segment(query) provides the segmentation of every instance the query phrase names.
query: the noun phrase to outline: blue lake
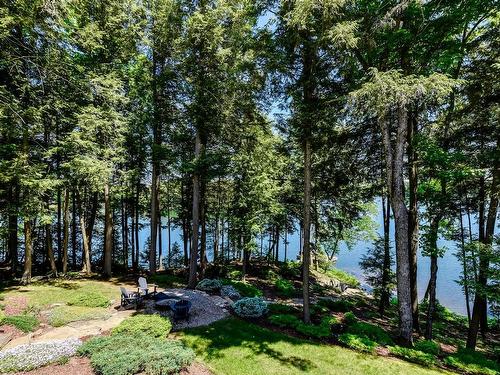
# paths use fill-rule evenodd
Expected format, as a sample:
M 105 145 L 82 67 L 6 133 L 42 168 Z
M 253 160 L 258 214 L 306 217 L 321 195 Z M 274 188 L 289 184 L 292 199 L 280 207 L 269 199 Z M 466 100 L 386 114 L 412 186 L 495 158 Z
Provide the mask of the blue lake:
M 450 241 L 440 240 L 439 245 L 447 248 L 445 255 L 439 259 L 438 264 L 437 297 L 441 304 L 460 314 L 466 315 L 465 298 L 461 286 L 455 281 L 459 279 L 462 266 L 455 255 L 457 248 L 455 243 Z M 363 282 L 364 278 L 359 263 L 362 257 L 372 245 L 370 242 L 360 241 L 348 250 L 346 246 L 341 245 L 336 266 L 337 267 L 354 275 Z M 429 273 L 430 261 L 428 257 L 422 256 L 419 250 L 418 263 L 418 284 L 419 298 L 422 298 L 425 292 L 429 278 Z M 294 234 L 288 234 L 287 259 L 296 259 L 299 252 L 299 241 L 300 237 L 297 230 Z M 181 231 L 177 228 L 171 228 L 171 243 L 178 242 L 182 249 L 182 242 Z M 145 226 L 140 235 L 140 242 L 141 250 L 145 248 L 147 238 L 149 237 L 149 226 Z M 167 251 L 167 237 L 166 220 L 163 224 L 165 229 L 162 230 L 162 244 L 164 255 Z M 382 236 L 382 214 L 380 212 L 372 217 L 378 224 L 378 231 Z M 284 260 L 284 240 L 282 236 L 280 243 L 280 259 Z M 393 222 L 391 222 L 391 240 L 393 237 Z M 267 245 L 267 238 L 264 238 L 264 249 Z M 208 254 L 209 258 L 212 254 Z

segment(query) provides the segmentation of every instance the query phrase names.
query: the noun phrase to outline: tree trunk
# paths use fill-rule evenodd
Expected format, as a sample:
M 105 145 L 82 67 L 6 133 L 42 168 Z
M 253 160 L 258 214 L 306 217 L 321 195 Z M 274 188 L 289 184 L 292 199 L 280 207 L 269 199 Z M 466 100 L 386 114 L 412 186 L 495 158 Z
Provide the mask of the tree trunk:
M 437 244 L 438 236 L 439 224 L 441 220 L 441 214 L 438 213 L 431 221 L 429 228 L 428 241 L 429 250 L 427 249 L 430 255 L 430 276 L 428 290 L 428 305 L 426 326 L 425 333 L 425 338 L 428 340 L 432 340 L 433 332 L 432 334 L 433 323 L 436 307 L 436 289 L 438 266 L 438 248 Z
M 72 239 L 72 268 L 76 270 L 77 256 L 77 224 L 76 220 L 77 216 L 76 199 L 76 195 L 75 190 L 73 190 L 72 195 L 72 229 L 71 233 Z
M 32 264 L 33 247 L 32 232 L 32 228 L 30 219 L 24 219 L 24 225 L 25 245 L 24 243 L 25 251 L 24 270 L 22 275 L 21 284 L 26 285 L 31 282 Z
M 200 178 L 198 168 L 197 166 L 193 174 L 193 189 L 192 212 L 192 233 L 190 257 L 188 288 L 195 289 L 197 282 L 197 272 L 198 250 L 199 221 L 200 217 Z M 199 129 L 198 131 L 197 129 L 195 141 L 195 157 L 198 162 L 202 152 L 201 138 Z
M 50 223 L 49 223 L 45 225 L 45 234 L 46 240 L 47 254 L 50 265 L 51 271 L 54 275 L 56 278 L 57 276 L 57 270 L 56 263 L 54 255 L 53 244 L 52 232 Z
M 205 276 L 205 271 L 207 266 L 206 243 L 206 211 L 205 188 L 205 183 L 202 183 L 201 193 L 200 214 L 201 233 L 200 236 L 200 277 L 202 280 Z
M 104 263 L 103 272 L 106 277 L 111 277 L 112 271 L 112 247 L 113 243 L 112 236 L 113 229 L 111 208 L 110 205 L 110 200 L 109 185 L 106 183 L 104 187 L 104 197 L 105 219 L 105 223 L 104 254 Z
M 10 263 L 12 277 L 16 275 L 18 261 L 18 211 L 17 206 L 19 199 L 18 189 L 16 180 L 11 185 L 9 191 L 9 196 L 10 202 L 9 206 L 8 229 L 8 260 Z
M 98 209 L 99 209 L 99 201 L 98 192 L 94 192 L 92 195 L 92 199 L 90 207 L 89 219 L 85 221 L 87 222 L 87 223 L 86 234 L 87 232 L 89 251 L 91 254 L 92 248 L 92 242 L 95 223 Z
M 483 245 L 479 252 L 479 263 L 478 280 L 479 288 L 483 290 L 486 289 L 488 280 L 489 266 L 489 258 L 494 235 L 495 225 L 499 200 L 498 196 L 500 188 L 500 169 L 499 160 L 498 158 L 493 168 L 493 178 L 490 191 L 490 201 L 485 231 L 480 226 L 480 232 L 484 232 L 480 238 Z M 487 311 L 487 302 L 486 295 L 482 292 L 476 290 L 472 314 L 471 322 L 469 326 L 467 342 L 466 347 L 470 349 L 475 349 L 477 342 L 477 336 L 481 322 L 484 330 L 486 328 L 484 320 L 484 316 Z M 500 146 L 500 141 L 497 141 L 497 150 Z
M 68 254 L 69 232 L 69 223 L 70 219 L 69 214 L 69 190 L 65 188 L 64 192 L 63 215 L 63 232 L 62 255 L 62 270 L 63 274 L 67 274 L 68 258 Z
M 381 288 L 381 295 L 379 305 L 379 312 L 382 317 L 385 312 L 385 308 L 389 306 L 390 302 L 390 291 L 388 287 L 390 279 L 391 265 L 390 242 L 390 231 L 389 233 L 390 225 L 390 200 L 388 197 L 386 205 L 386 200 L 384 194 L 382 197 L 383 229 L 384 231 L 384 256 L 382 277 Z
M 465 240 L 465 234 L 463 220 L 462 211 L 462 207 L 460 206 L 459 212 L 460 230 L 461 246 L 462 264 L 463 268 L 464 286 L 464 290 L 467 313 L 468 322 L 469 326 L 471 321 L 470 302 L 470 298 L 468 282 L 469 282 L 469 278 L 467 266 L 467 260 Z
M 79 210 L 80 227 L 82 238 L 83 245 L 82 266 L 82 272 L 89 276 L 91 273 L 91 263 L 89 242 L 89 238 L 87 234 L 87 230 L 86 226 L 85 217 L 83 213 L 82 203 L 79 192 L 77 189 L 76 197 L 77 199 L 77 203 Z
M 404 345 L 412 345 L 413 320 L 411 299 L 410 270 L 410 260 L 408 234 L 408 211 L 404 201 L 404 152 L 406 139 L 407 125 L 407 112 L 405 107 L 400 104 L 398 108 L 397 133 L 394 150 L 394 155 L 391 140 L 391 132 L 386 119 L 379 119 L 386 156 L 387 169 L 387 187 L 390 195 L 395 224 L 397 289 L 400 337 Z

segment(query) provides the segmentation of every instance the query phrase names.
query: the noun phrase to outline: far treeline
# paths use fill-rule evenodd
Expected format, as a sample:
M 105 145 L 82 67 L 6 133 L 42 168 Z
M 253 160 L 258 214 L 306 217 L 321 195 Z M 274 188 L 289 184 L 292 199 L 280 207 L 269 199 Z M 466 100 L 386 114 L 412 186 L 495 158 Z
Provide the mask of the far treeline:
M 413 331 L 419 329 L 416 276 L 418 248 L 431 259 L 426 335 L 431 338 L 439 260 L 446 249 L 439 246 L 439 238 L 455 240 L 463 270 L 457 277 L 463 287 L 469 320 L 468 347 L 475 348 L 479 331 L 487 331 L 488 309 L 498 309 L 500 298 L 498 208 L 500 185 L 500 124 L 499 89 L 500 15 L 497 2 L 488 0 L 375 1 L 371 0 L 194 0 L 3 0 L 0 6 L 0 252 L 2 277 L 29 283 L 33 275 L 65 274 L 70 271 L 97 272 L 107 276 L 137 271 L 141 264 L 148 263 L 151 274 L 166 267 L 186 267 L 189 271 L 188 287 L 194 288 L 210 261 L 216 264 L 240 260 L 244 275 L 252 261 L 278 262 L 280 239 L 285 238 L 285 261 L 287 236 L 300 227 L 305 322 L 309 322 L 309 267 L 332 260 L 342 241 L 353 242 L 370 229 L 368 220 L 374 200 L 382 201 L 384 236 L 376 242 L 381 274 L 379 288 L 382 313 L 392 293 L 391 243 L 395 243 L 396 285 L 401 341 L 411 344 Z M 183 243 L 162 243 L 161 232 L 175 227 L 182 232 Z M 145 228 L 150 234 L 145 253 L 140 247 L 140 232 Z M 391 241 L 389 227 L 392 220 L 396 229 Z

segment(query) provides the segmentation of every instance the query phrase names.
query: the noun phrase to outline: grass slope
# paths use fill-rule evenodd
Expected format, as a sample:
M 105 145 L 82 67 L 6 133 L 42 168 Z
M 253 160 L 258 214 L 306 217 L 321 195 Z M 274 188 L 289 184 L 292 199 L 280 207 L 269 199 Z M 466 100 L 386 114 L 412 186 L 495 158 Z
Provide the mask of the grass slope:
M 441 371 L 428 369 L 397 360 L 358 353 L 341 347 L 323 345 L 294 338 L 234 318 L 230 318 L 215 323 L 207 327 L 196 328 L 180 333 L 182 340 L 190 347 L 194 349 L 196 353 L 216 375 L 258 375 L 287 374 L 348 375 L 394 374 L 431 375 L 437 375 L 446 373 Z

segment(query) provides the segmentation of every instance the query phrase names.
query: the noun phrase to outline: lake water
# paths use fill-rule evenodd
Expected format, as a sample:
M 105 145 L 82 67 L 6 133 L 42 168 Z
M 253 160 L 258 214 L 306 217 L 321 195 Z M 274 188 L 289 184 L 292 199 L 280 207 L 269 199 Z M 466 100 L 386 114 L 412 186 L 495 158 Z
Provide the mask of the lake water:
M 466 315 L 465 298 L 461 287 L 456 281 L 460 276 L 462 266 L 454 254 L 457 250 L 455 242 L 440 240 L 438 246 L 445 246 L 447 250 L 443 257 L 438 260 L 437 297 L 441 304 L 460 314 Z M 361 258 L 372 245 L 371 243 L 360 241 L 350 249 L 345 246 L 341 246 L 337 259 L 336 267 L 351 273 L 363 282 L 364 278 L 359 265 Z M 423 297 L 429 280 L 429 273 L 430 261 L 428 257 L 423 257 L 419 250 L 418 261 L 418 290 L 420 299 Z M 300 237 L 297 230 L 295 233 L 288 235 L 287 259 L 296 259 L 299 252 L 299 241 Z M 171 243 L 178 242 L 182 249 L 182 242 L 181 231 L 176 228 L 171 228 Z M 149 233 L 149 227 L 147 226 L 141 231 L 140 240 L 141 249 L 144 249 Z M 378 231 L 381 236 L 383 234 L 382 219 L 382 213 L 380 212 L 372 217 L 378 225 Z M 162 244 L 165 254 L 167 251 L 167 231 L 165 228 L 162 232 Z M 280 243 L 280 260 L 284 260 L 284 240 L 282 236 Z M 393 239 L 394 232 L 393 223 L 391 220 L 391 239 Z M 266 237 L 264 240 L 264 249 L 267 245 Z

